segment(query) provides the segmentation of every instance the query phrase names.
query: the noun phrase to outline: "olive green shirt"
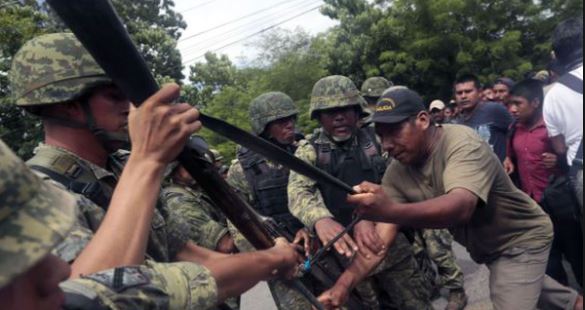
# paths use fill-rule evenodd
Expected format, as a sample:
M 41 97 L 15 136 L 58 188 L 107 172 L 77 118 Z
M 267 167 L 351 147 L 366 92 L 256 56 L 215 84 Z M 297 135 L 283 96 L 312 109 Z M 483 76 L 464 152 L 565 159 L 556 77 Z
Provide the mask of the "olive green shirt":
M 450 228 L 456 240 L 467 248 L 474 260 L 479 263 L 488 263 L 496 259 L 505 251 L 515 247 L 530 249 L 540 249 L 549 245 L 553 236 L 551 220 L 534 200 L 515 187 L 491 149 L 472 129 L 457 125 L 445 125 L 440 129 L 442 133 L 432 153 L 422 167 L 406 166 L 397 161 L 392 162 L 383 178 L 383 185 L 387 193 L 396 201 L 406 203 L 420 202 L 438 197 L 458 188 L 465 189 L 479 197 L 479 203 L 470 221 L 463 225 Z

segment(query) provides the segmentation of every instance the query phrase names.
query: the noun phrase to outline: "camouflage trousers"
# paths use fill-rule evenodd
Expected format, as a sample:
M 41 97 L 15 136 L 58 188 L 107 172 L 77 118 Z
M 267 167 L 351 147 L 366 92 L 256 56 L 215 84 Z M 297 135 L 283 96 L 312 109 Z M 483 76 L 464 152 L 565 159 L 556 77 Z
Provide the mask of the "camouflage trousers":
M 393 245 L 389 250 L 387 257 L 382 263 L 372 274 L 369 279 L 370 283 L 369 285 L 375 289 L 377 293 L 380 309 L 388 310 L 392 309 L 403 310 L 419 310 L 432 309 L 431 298 L 432 286 L 427 282 L 414 257 L 412 247 L 410 243 L 403 234 L 399 234 Z
M 216 283 L 209 271 L 205 267 L 191 263 L 167 263 L 161 264 L 147 261 L 146 265 L 119 268 L 107 270 L 80 278 L 63 282 L 61 287 L 68 297 L 65 309 L 168 309 L 214 309 L 218 301 L 218 292 Z
M 416 259 L 425 277 L 426 281 L 432 283 L 436 289 L 445 288 L 450 290 L 457 289 L 463 289 L 464 285 L 464 276 L 461 269 L 457 264 L 452 247 L 453 238 L 448 230 L 423 229 L 417 230 L 414 234 L 414 242 L 413 247 Z

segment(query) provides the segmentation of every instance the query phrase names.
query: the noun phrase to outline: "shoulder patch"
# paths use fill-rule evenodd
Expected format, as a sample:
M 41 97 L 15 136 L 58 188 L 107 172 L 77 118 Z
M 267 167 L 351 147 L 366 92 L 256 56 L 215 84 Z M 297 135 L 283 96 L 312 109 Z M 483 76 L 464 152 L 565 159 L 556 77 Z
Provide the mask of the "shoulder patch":
M 139 266 L 132 266 L 130 267 L 116 268 L 81 277 L 86 279 L 90 279 L 102 284 L 117 292 L 122 292 L 130 288 L 147 285 L 150 284 L 150 277 L 144 273 Z

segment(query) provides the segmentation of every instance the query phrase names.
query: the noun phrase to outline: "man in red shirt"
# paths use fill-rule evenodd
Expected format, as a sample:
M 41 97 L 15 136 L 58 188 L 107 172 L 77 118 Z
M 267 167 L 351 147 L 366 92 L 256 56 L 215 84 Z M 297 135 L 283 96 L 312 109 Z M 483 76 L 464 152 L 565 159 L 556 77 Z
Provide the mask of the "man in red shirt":
M 507 172 L 512 173 L 516 170 L 519 182 L 519 187 L 532 198 L 551 212 L 551 208 L 559 206 L 546 203 L 552 199 L 550 198 L 543 202 L 543 194 L 549 183 L 551 176 L 560 176 L 563 172 L 558 164 L 558 158 L 553 149 L 552 141 L 549 137 L 543 115 L 543 92 L 542 84 L 535 80 L 526 80 L 513 87 L 508 103 L 509 110 L 517 120 L 513 127 L 508 149 L 508 157 L 504 164 Z M 547 273 L 561 283 L 567 285 L 567 272 L 562 264 L 563 256 L 568 260 L 572 267 L 579 283 L 582 272 L 582 234 L 576 221 L 570 221 L 552 216 L 555 235 L 548 264 Z
M 504 164 L 506 171 L 510 174 L 516 171 L 519 177 L 520 188 L 536 201 L 540 203 L 544 191 L 551 176 L 558 173 L 557 164 L 557 157 L 554 152 L 552 146 L 543 117 L 543 106 L 544 98 L 542 85 L 538 80 L 528 79 L 519 83 L 512 88 L 510 97 L 507 103 L 509 110 L 517 121 L 512 126 L 512 134 L 509 141 L 508 156 Z

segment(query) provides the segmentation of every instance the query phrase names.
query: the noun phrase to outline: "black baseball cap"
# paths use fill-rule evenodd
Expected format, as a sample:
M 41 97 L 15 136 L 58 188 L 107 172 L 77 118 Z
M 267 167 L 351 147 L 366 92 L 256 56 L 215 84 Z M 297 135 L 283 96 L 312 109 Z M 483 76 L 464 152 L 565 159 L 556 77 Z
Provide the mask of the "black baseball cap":
M 375 113 L 372 120 L 375 123 L 393 124 L 402 122 L 410 117 L 418 115 L 421 111 L 425 111 L 426 109 L 424 105 L 422 97 L 417 93 L 409 89 L 398 89 L 384 94 L 378 101 Z

